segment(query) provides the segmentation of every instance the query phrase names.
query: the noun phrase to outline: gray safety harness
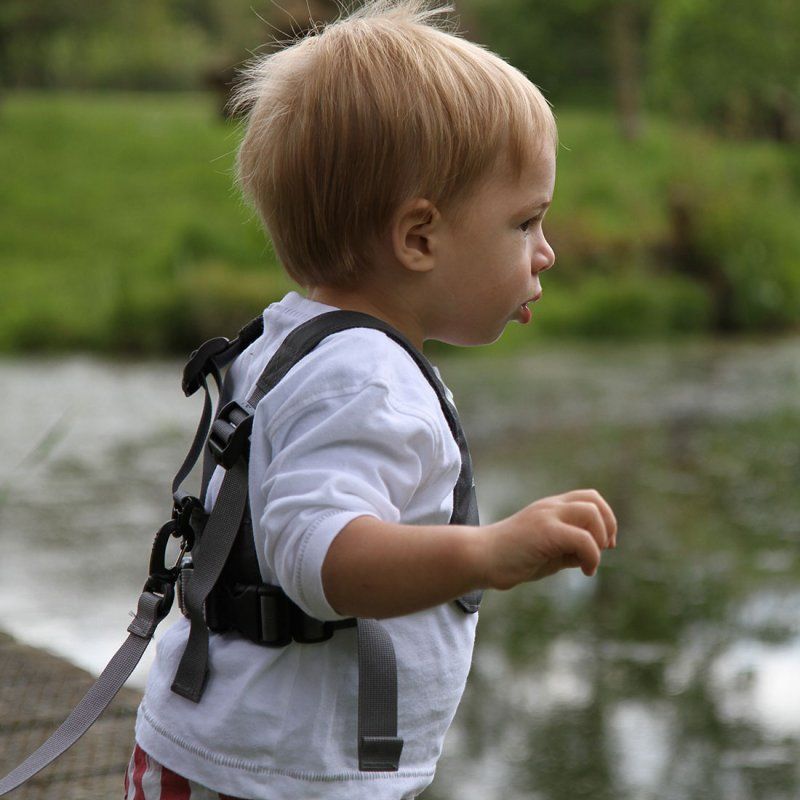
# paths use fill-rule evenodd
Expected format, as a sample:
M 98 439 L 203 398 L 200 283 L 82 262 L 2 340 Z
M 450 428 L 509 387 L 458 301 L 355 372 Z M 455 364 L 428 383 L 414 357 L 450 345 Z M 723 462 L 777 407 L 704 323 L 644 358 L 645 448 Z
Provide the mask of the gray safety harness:
M 171 690 L 193 702 L 200 702 L 209 672 L 209 631 L 235 633 L 266 647 L 321 643 L 332 637 L 337 629 L 356 627 L 358 667 L 358 758 L 360 771 L 397 771 L 404 740 L 397 735 L 397 673 L 395 653 L 390 637 L 377 620 L 359 618 L 336 621 L 319 621 L 304 613 L 278 586 L 263 583 L 258 569 L 248 501 L 249 442 L 256 405 L 304 357 L 329 335 L 353 328 L 372 328 L 383 332 L 406 350 L 433 388 L 461 456 L 461 468 L 454 490 L 451 524 L 479 524 L 470 454 L 458 415 L 432 365 L 402 334 L 381 320 L 359 312 L 333 311 L 316 317 L 294 329 L 279 346 L 244 403 L 231 400 L 230 372 L 222 381 L 222 371 L 263 333 L 263 317 L 255 318 L 232 340 L 220 337 L 208 341 L 194 352 L 184 370 L 182 387 L 187 397 L 204 388 L 204 406 L 196 436 L 172 484 L 174 504 L 172 519 L 155 534 L 149 573 L 127 638 L 80 703 L 44 744 L 0 781 L 0 797 L 12 791 L 57 758 L 81 737 L 103 712 L 139 662 L 160 621 L 170 612 L 177 582 L 181 609 L 191 622 L 189 636 Z M 188 495 L 180 487 L 203 453 L 204 459 L 201 497 Z M 210 514 L 204 512 L 204 501 L 211 473 L 218 464 L 226 471 Z M 483 594 L 477 590 L 454 601 L 464 613 L 476 613 Z M 166 547 L 172 536 L 180 540 L 180 554 L 174 566 L 165 565 Z M 215 381 L 219 394 L 218 413 L 214 416 L 208 377 Z

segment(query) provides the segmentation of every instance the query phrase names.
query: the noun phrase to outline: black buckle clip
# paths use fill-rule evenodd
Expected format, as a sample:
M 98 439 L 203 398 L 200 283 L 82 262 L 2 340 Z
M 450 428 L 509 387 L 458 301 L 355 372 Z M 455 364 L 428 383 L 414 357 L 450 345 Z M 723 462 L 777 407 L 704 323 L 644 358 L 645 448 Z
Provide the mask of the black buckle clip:
M 171 568 L 165 564 L 167 544 L 170 538 L 176 534 L 176 524 L 174 520 L 170 520 L 159 529 L 154 538 L 149 564 L 149 574 L 143 590 L 161 596 L 159 604 L 159 618 L 166 616 L 173 602 L 174 596 L 174 585 L 177 578 L 179 564 L 185 552 L 185 545 L 181 550 L 176 562 Z
M 334 627 L 332 622 L 319 620 L 306 614 L 296 605 L 292 603 L 291 614 L 292 639 L 297 643 L 309 644 L 322 642 L 332 638 L 334 634 Z
M 283 647 L 294 641 L 298 643 L 318 643 L 332 638 L 334 631 L 332 623 L 314 619 L 303 612 L 296 604 L 292 602 L 280 587 L 267 584 L 262 584 L 257 587 L 259 618 L 260 623 L 259 642 L 264 645 L 272 647 Z
M 179 490 L 174 496 L 174 500 L 172 518 L 175 524 L 175 529 L 172 535 L 182 539 L 184 550 L 191 551 L 195 543 L 195 528 L 197 514 L 201 513 L 205 516 L 204 504 L 196 497 Z
M 231 343 L 226 337 L 216 337 L 203 343 L 197 350 L 193 351 L 183 371 L 182 386 L 184 394 L 188 397 L 195 393 L 202 385 L 202 379 L 211 371 L 212 359 L 224 352 Z
M 240 457 L 249 455 L 249 443 L 255 409 L 246 402 L 244 406 L 233 400 L 222 408 L 217 418 L 212 425 L 208 441 L 209 449 L 217 464 L 227 469 L 233 466 Z
M 257 585 L 258 618 L 260 626 L 259 635 L 259 643 L 271 647 L 284 647 L 292 641 L 292 630 L 290 610 L 290 601 L 280 587 L 266 584 Z

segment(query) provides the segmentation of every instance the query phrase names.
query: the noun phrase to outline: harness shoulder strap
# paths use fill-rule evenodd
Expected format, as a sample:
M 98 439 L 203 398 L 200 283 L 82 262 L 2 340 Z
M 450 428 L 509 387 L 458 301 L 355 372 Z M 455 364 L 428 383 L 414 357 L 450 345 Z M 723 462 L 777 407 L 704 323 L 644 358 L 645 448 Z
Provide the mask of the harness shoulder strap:
M 461 469 L 454 493 L 454 505 L 451 523 L 478 524 L 478 513 L 470 454 L 457 412 L 448 398 L 445 388 L 427 358 L 402 334 L 384 321 L 360 312 L 338 310 L 319 315 L 295 328 L 286 338 L 264 370 L 247 400 L 247 405 L 253 408 L 284 378 L 288 371 L 330 335 L 353 328 L 369 328 L 379 330 L 399 344 L 413 359 L 436 393 L 446 420 L 460 451 Z M 396 658 L 390 638 L 378 621 L 358 619 L 359 698 L 358 707 L 358 742 L 359 766 L 361 770 L 397 770 L 404 741 L 397 736 L 397 687 Z M 459 607 L 468 614 L 477 612 L 483 593 L 476 591 L 456 600 Z
M 460 453 L 462 467 L 454 490 L 453 509 L 450 524 L 479 525 L 479 516 L 473 474 L 472 462 L 466 438 L 456 410 L 448 397 L 444 386 L 430 362 L 403 334 L 387 323 L 368 314 L 352 311 L 337 310 L 322 314 L 295 328 L 286 338 L 262 373 L 247 402 L 254 408 L 265 395 L 278 384 L 293 366 L 317 347 L 322 340 L 335 333 L 354 328 L 368 328 L 381 331 L 402 347 L 412 358 L 437 395 L 443 413 Z M 477 613 L 483 593 L 477 590 L 458 598 L 455 602 L 465 613 Z

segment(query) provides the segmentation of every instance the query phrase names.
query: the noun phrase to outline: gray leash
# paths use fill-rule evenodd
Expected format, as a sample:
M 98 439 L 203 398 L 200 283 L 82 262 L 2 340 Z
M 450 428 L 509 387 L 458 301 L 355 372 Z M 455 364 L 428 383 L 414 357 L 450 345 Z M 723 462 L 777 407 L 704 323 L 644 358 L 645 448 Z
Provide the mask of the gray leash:
M 56 731 L 33 753 L 21 764 L 0 780 L 0 796 L 5 796 L 42 770 L 79 740 L 101 715 L 119 691 L 141 659 L 158 625 L 169 612 L 173 599 L 174 576 L 170 576 L 166 573 L 149 578 L 139 599 L 136 615 L 128 628 L 129 636 L 82 699 Z M 170 532 L 163 529 L 158 533 L 169 538 Z
M 128 629 L 129 635 L 86 694 L 52 735 L 22 763 L 0 780 L 0 796 L 4 796 L 16 789 L 51 763 L 78 741 L 97 720 L 120 690 L 140 661 L 159 623 L 169 614 L 174 598 L 174 589 L 181 557 L 191 544 L 185 538 L 186 526 L 182 511 L 191 512 L 191 506 L 181 505 L 179 487 L 197 460 L 205 443 L 212 416 L 211 400 L 206 376 L 211 375 L 220 388 L 220 369 L 246 348 L 262 331 L 262 322 L 259 318 L 246 325 L 232 341 L 219 337 L 204 344 L 193 353 L 184 371 L 183 388 L 187 397 L 202 387 L 206 394 L 200 424 L 189 452 L 174 479 L 172 487 L 176 502 L 172 520 L 163 526 L 156 535 L 150 561 L 149 576 L 137 603 L 137 611 Z M 168 541 L 172 536 L 183 537 L 183 548 L 175 565 L 167 567 L 164 560 Z

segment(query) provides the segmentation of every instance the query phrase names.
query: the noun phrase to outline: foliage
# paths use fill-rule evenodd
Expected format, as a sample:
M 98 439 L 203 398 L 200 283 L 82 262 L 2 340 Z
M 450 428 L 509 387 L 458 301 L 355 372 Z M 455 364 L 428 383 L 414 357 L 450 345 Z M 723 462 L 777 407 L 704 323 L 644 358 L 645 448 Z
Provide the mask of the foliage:
M 800 139 L 800 51 L 796 38 L 800 27 L 800 5 L 786 0 L 765 0 L 757 4 L 739 0 L 672 0 L 658 5 L 650 50 L 653 65 L 652 78 L 655 101 L 679 113 L 702 119 L 733 135 L 767 134 L 779 139 Z
M 708 329 L 711 315 L 711 300 L 700 285 L 690 280 L 676 276 L 642 273 L 623 274 L 604 277 L 592 276 L 585 279 L 575 291 L 568 291 L 555 286 L 552 292 L 555 296 L 542 306 L 537 322 L 546 335 L 636 339 L 662 337 L 671 334 L 697 333 Z
M 192 3 L 185 0 L 83 0 L 78 4 L 65 0 L 5 0 L 0 7 L 0 84 L 18 87 L 166 89 L 197 89 L 246 60 L 252 51 L 273 38 L 284 39 L 291 31 L 293 14 L 280 11 L 268 0 L 198 0 Z M 316 2 L 312 8 L 317 15 L 330 16 L 336 4 Z
M 702 121 L 728 134 L 796 140 L 800 137 L 800 48 L 795 44 L 800 23 L 800 5 L 782 0 L 751 4 L 738 0 L 551 0 L 532 5 L 526 0 L 458 0 L 455 4 L 461 31 L 472 39 L 484 43 L 524 71 L 553 102 L 617 108 L 628 139 L 639 136 L 643 103 Z M 0 85 L 8 87 L 191 89 L 213 86 L 225 94 L 239 65 L 260 48 L 293 38 L 316 23 L 330 20 L 351 3 L 324 0 L 81 0 L 5 0 L 0 6 Z
M 796 224 L 800 192 L 800 184 L 786 167 L 791 164 L 790 151 L 776 144 L 761 144 L 742 149 L 697 136 L 686 139 L 682 160 L 676 162 L 668 180 L 667 193 L 673 218 L 675 246 L 683 250 L 678 261 L 684 273 L 705 285 L 715 303 L 715 327 L 725 330 L 779 331 L 800 321 L 800 230 Z
M 686 297 L 684 311 L 696 324 L 705 313 L 706 326 L 722 331 L 779 330 L 800 324 L 800 231 L 795 223 L 800 196 L 797 150 L 773 143 L 736 144 L 690 129 L 667 125 L 653 117 L 648 120 L 647 133 L 637 142 L 623 142 L 608 116 L 574 111 L 560 123 L 563 149 L 560 153 L 556 200 L 547 222 L 561 264 L 566 263 L 577 292 L 582 291 L 590 274 L 606 276 L 608 280 L 627 275 L 641 276 L 642 267 L 654 275 L 682 276 L 703 289 L 708 300 L 706 313 Z M 647 291 L 640 280 L 637 292 Z
M 6 0 L 0 13 L 0 63 L 4 84 L 79 88 L 100 87 L 164 89 L 196 86 L 207 59 L 209 42 L 201 28 L 176 13 L 175 5 L 158 0 L 117 0 L 111 3 L 91 2 L 71 3 L 66 0 Z
M 608 102 L 611 94 L 611 78 L 606 41 L 608 30 L 604 0 L 572 0 L 568 2 L 539 4 L 533 10 L 528 0 L 505 0 L 501 3 L 490 0 L 469 0 L 462 4 L 464 12 L 462 26 L 469 37 L 486 41 L 512 63 L 519 68 L 555 102 Z
M 121 328 L 143 321 L 143 307 L 152 302 L 149 320 L 160 319 L 159 327 L 178 319 L 166 310 L 180 304 L 179 292 L 190 282 L 186 273 L 205 270 L 208 263 L 223 261 L 230 272 L 270 270 L 277 274 L 255 216 L 243 207 L 233 188 L 232 164 L 236 141 L 235 128 L 218 120 L 210 97 L 194 95 L 49 95 L 19 95 L 9 98 L 0 117 L 0 172 L 8 205 L 0 220 L 0 248 L 4 286 L 0 298 L 0 349 L 82 348 L 103 349 L 113 345 L 148 350 L 177 348 L 175 333 L 157 332 L 143 324 L 132 334 L 121 334 Z
M 148 352 L 184 351 L 207 336 L 235 329 L 291 287 L 265 241 L 254 213 L 244 207 L 233 185 L 232 165 L 237 139 L 236 125 L 219 120 L 210 97 L 191 94 L 125 95 L 15 94 L 8 97 L 0 115 L 0 172 L 6 206 L 0 218 L 0 255 L 4 289 L 0 296 L 0 351 L 83 349 Z M 639 142 L 623 142 L 610 114 L 567 109 L 558 113 L 562 142 L 555 199 L 544 226 L 557 252 L 557 268 L 544 276 L 545 296 L 530 327 L 511 326 L 499 346 L 513 349 L 535 336 L 641 337 L 712 330 L 745 331 L 785 330 L 800 325 L 800 235 L 794 223 L 800 190 L 800 170 L 795 152 L 779 145 L 728 143 L 651 118 Z

